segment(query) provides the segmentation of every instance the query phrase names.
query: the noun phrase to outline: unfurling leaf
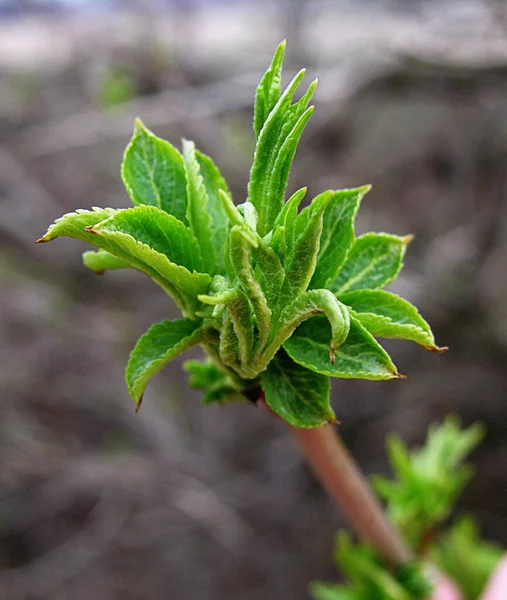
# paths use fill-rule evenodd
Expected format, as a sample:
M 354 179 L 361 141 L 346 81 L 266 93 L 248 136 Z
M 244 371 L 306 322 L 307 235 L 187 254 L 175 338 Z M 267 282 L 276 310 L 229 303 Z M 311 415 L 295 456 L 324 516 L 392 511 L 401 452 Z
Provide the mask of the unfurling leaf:
M 286 44 L 285 39 L 277 48 L 270 66 L 262 78 L 256 90 L 254 106 L 254 131 L 257 139 L 268 116 L 280 98 L 281 92 L 281 84 L 282 68 Z
M 207 209 L 209 213 L 211 221 L 210 225 L 212 242 L 214 249 L 216 263 L 215 268 L 215 272 L 225 274 L 225 256 L 227 224 L 227 217 L 221 202 L 219 192 L 229 193 L 225 180 L 210 157 L 196 150 L 195 155 L 207 194 L 208 198 Z
M 276 355 L 262 375 L 261 381 L 267 405 L 287 422 L 296 427 L 316 427 L 335 421 L 335 416 L 329 404 L 329 391 L 330 387 L 328 378 L 308 370 L 295 363 L 282 349 Z
M 431 426 L 426 443 L 422 448 L 409 451 L 404 443 L 397 436 L 392 436 L 388 442 L 389 457 L 397 478 L 394 481 L 378 476 L 373 481 L 375 489 L 387 502 L 390 517 L 414 548 L 419 548 L 426 536 L 439 524 L 447 518 L 458 496 L 472 475 L 470 467 L 463 463 L 464 458 L 479 442 L 483 435 L 483 428 L 477 424 L 462 431 L 458 419 L 450 417 L 440 427 Z
M 331 336 L 331 328 L 326 318 L 322 316 L 316 316 L 300 325 L 289 340 L 285 341 L 284 348 L 292 359 L 299 364 L 316 372 L 333 377 L 348 378 L 359 378 L 373 380 L 381 380 L 392 379 L 400 377 L 388 354 L 384 350 L 358 321 L 354 317 L 350 317 L 350 330 L 344 343 L 336 349 L 334 365 L 330 360 L 329 351 Z
M 137 242 L 147 246 L 159 253 L 164 255 L 173 263 L 185 268 L 190 272 L 194 271 L 201 272 L 203 268 L 203 261 L 200 248 L 192 234 L 191 230 L 175 217 L 150 206 L 141 206 L 121 211 L 90 228 L 89 231 L 107 239 L 120 241 L 123 235 L 131 237 Z
M 328 286 L 339 295 L 348 292 L 363 289 L 378 289 L 382 288 L 394 280 L 400 271 L 407 244 L 412 240 L 411 236 L 400 237 L 381 233 L 368 233 L 357 238 L 336 278 Z
M 183 155 L 187 173 L 188 186 L 187 191 L 188 202 L 187 207 L 187 219 L 202 251 L 202 255 L 205 269 L 208 273 L 212 274 L 216 272 L 215 255 L 212 232 L 212 223 L 210 215 L 208 211 L 208 197 L 207 190 L 202 177 L 199 164 L 196 155 L 195 146 L 193 142 L 184 139 L 183 144 Z
M 271 229 L 277 216 L 284 204 L 284 195 L 291 162 L 300 137 L 312 110 L 307 108 L 316 86 L 316 82 L 311 84 L 306 94 L 296 103 L 292 105 L 292 98 L 306 71 L 302 70 L 294 78 L 283 92 L 265 120 L 259 134 L 250 176 L 248 191 L 248 200 L 254 204 L 259 216 L 258 232 L 262 236 L 266 235 Z
M 335 296 L 328 290 L 310 290 L 300 295 L 296 301 L 282 312 L 280 319 L 280 330 L 284 341 L 291 335 L 295 328 L 305 321 L 320 313 L 325 315 L 331 327 L 331 335 L 329 343 L 329 352 L 331 364 L 335 361 L 335 348 L 343 344 L 347 337 L 350 327 L 350 323 L 349 312 L 346 306 L 337 300 Z
M 97 245 L 93 234 L 85 230 L 93 226 L 119 212 L 118 210 L 110 208 L 103 208 L 93 207 L 89 210 L 79 209 L 75 212 L 68 213 L 57 219 L 48 229 L 45 235 L 39 239 L 36 243 L 42 243 L 51 241 L 59 237 L 65 236 L 84 241 L 91 244 Z
M 359 290 L 340 295 L 339 299 L 353 310 L 357 318 L 366 329 L 375 337 L 394 338 L 410 340 L 415 342 L 432 351 L 441 351 L 446 349 L 436 347 L 433 335 L 429 326 L 412 304 L 393 293 L 380 290 Z
M 335 191 L 324 212 L 322 235 L 320 239 L 320 245 L 316 268 L 310 284 L 310 288 L 324 288 L 335 279 L 348 254 L 354 243 L 354 221 L 362 199 L 366 193 L 370 190 L 370 186 L 365 186 L 360 188 Z
M 122 167 L 122 178 L 127 191 L 133 203 L 137 205 L 151 205 L 163 210 L 186 223 L 187 199 L 187 182 L 184 162 L 180 153 L 168 142 L 157 137 L 143 125 L 141 121 L 137 118 L 133 137 L 125 152 Z
M 480 536 L 478 527 L 471 516 L 463 516 L 455 521 L 450 528 L 438 541 L 431 553 L 432 560 L 439 569 L 446 574 L 457 584 L 465 600 L 478 600 L 485 589 L 488 581 L 491 577 L 496 566 L 502 557 L 503 551 L 501 547 L 494 543 L 483 541 Z
M 103 250 L 91 250 L 83 253 L 82 258 L 86 267 L 98 274 L 102 274 L 107 270 L 115 270 L 129 268 L 133 267 L 130 263 L 123 259 L 115 256 Z
M 153 325 L 138 341 L 131 353 L 126 371 L 126 379 L 130 394 L 136 403 L 140 403 L 147 383 L 153 376 L 161 370 L 174 358 L 201 341 L 202 332 L 201 323 L 187 319 L 175 321 L 166 321 Z
M 292 244 L 288 249 L 288 255 L 285 268 L 286 276 L 282 290 L 282 297 L 284 302 L 288 303 L 294 300 L 298 294 L 306 290 L 314 272 L 317 258 L 320 238 L 322 231 L 323 214 L 328 203 L 331 199 L 333 193 L 328 191 L 314 198 L 309 206 L 304 209 L 297 217 L 294 229 L 294 238 Z
M 189 383 L 193 388 L 204 390 L 203 401 L 203 405 L 220 404 L 237 399 L 242 397 L 227 375 L 216 366 L 210 359 L 206 361 L 189 360 L 184 362 L 183 367 L 189 374 Z

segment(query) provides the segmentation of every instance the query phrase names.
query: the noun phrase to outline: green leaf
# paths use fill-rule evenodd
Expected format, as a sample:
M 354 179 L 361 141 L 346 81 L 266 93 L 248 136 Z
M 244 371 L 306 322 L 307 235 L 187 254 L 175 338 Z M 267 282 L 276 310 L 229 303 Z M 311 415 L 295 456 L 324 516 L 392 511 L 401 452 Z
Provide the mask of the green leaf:
M 335 280 L 329 285 L 330 289 L 340 295 L 346 292 L 362 289 L 378 289 L 382 288 L 395 279 L 401 268 L 407 244 L 412 240 L 411 236 L 402 237 L 380 233 L 368 233 L 357 238 L 354 245 L 350 251 L 347 258 Z
M 336 349 L 334 365 L 330 362 L 329 350 L 331 338 L 331 328 L 326 318 L 321 316 L 316 316 L 300 325 L 291 337 L 285 342 L 284 347 L 292 359 L 306 368 L 328 376 L 343 378 L 360 378 L 372 380 L 381 380 L 401 378 L 387 353 L 355 318 L 351 316 L 349 333 L 344 343 Z
M 224 311 L 220 332 L 219 355 L 223 364 L 239 372 L 241 366 L 240 363 L 240 350 L 238 338 L 236 334 L 232 317 L 230 311 Z
M 273 248 L 284 261 L 286 260 L 289 250 L 293 248 L 294 242 L 294 236 L 295 226 L 297 218 L 299 205 L 306 194 L 307 188 L 301 188 L 290 197 L 277 217 L 273 229 L 272 237 L 270 243 Z
M 312 428 L 335 422 L 335 416 L 329 404 L 329 396 L 330 384 L 328 378 L 308 370 L 293 362 L 282 349 L 273 359 L 261 376 L 262 388 L 265 394 L 266 402 L 270 408 L 290 424 L 296 427 L 307 428 Z
M 276 312 L 281 304 L 285 305 L 285 299 L 282 297 L 281 292 L 285 274 L 283 267 L 277 254 L 261 240 L 258 247 L 252 249 L 252 256 L 255 261 L 255 276 L 261 288 L 271 312 Z
M 190 385 L 195 388 L 205 390 L 203 400 L 203 405 L 218 404 L 222 404 L 226 402 L 241 398 L 240 394 L 227 375 L 222 371 L 209 359 L 205 361 L 189 360 L 184 362 L 183 367 L 186 372 L 190 374 L 189 381 Z
M 295 225 L 293 244 L 289 251 L 285 269 L 286 275 L 282 290 L 282 297 L 285 303 L 289 303 L 295 299 L 298 294 L 306 290 L 314 272 L 317 258 L 320 238 L 322 231 L 323 214 L 328 203 L 331 199 L 333 192 L 327 191 L 313 199 L 311 204 L 298 215 Z
M 186 319 L 175 321 L 166 321 L 153 325 L 138 341 L 131 353 L 126 371 L 126 380 L 131 396 L 138 405 L 140 404 L 147 382 L 174 358 L 200 342 L 202 337 L 202 323 Z
M 258 231 L 261 236 L 266 235 L 271 229 L 278 214 L 283 207 L 286 178 L 294 152 L 305 125 L 312 111 L 304 113 L 314 91 L 317 82 L 312 83 L 307 93 L 296 103 L 292 105 L 292 98 L 306 71 L 302 70 L 294 78 L 272 109 L 261 130 L 255 152 L 248 189 L 248 200 L 253 203 L 257 210 L 259 217 Z
M 175 217 L 150 206 L 140 206 L 121 211 L 92 227 L 92 232 L 104 237 L 108 234 L 126 234 L 141 243 L 166 256 L 170 261 L 191 271 L 203 271 L 203 261 L 200 248 L 190 229 Z
M 284 39 L 277 48 L 270 66 L 262 78 L 256 90 L 254 106 L 254 130 L 257 139 L 268 116 L 280 98 L 281 92 L 281 79 L 283 62 L 286 44 Z
M 84 265 L 97 274 L 102 274 L 107 270 L 115 270 L 119 269 L 132 268 L 132 264 L 121 258 L 115 256 L 104 250 L 96 250 L 98 251 L 91 250 L 83 253 L 82 257 Z
M 77 211 L 65 214 L 50 225 L 45 235 L 36 241 L 36 243 L 43 243 L 51 241 L 59 237 L 65 236 L 84 241 L 91 244 L 95 245 L 95 235 L 84 230 L 118 213 L 118 209 L 93 207 L 91 210 L 78 209 Z
M 47 242 L 61 236 L 67 236 L 82 240 L 98 247 L 131 264 L 131 266 L 145 273 L 155 281 L 171 296 L 182 310 L 194 310 L 197 294 L 206 294 L 210 281 L 209 275 L 189 272 L 185 267 L 174 264 L 164 255 L 142 242 L 127 234 L 116 231 L 101 230 L 100 234 L 94 229 L 108 221 L 112 227 L 118 222 L 125 223 L 130 217 L 123 217 L 115 222 L 108 220 L 120 215 L 133 213 L 145 215 L 143 222 L 149 221 L 146 215 L 154 214 L 154 221 L 167 224 L 167 218 L 176 228 L 184 239 L 187 228 L 173 217 L 153 207 L 143 206 L 132 209 L 120 210 L 94 208 L 90 210 L 79 210 L 74 213 L 68 213 L 56 221 L 38 242 Z M 134 226 L 132 232 L 148 241 L 147 234 L 141 227 L 136 230 Z M 191 248 L 186 260 L 200 260 Z M 182 246 L 176 255 L 186 255 Z M 177 232 L 176 241 L 180 238 Z M 158 227 L 154 225 L 155 232 Z M 192 243 L 196 246 L 195 239 Z
M 457 584 L 465 600 L 476 600 L 480 598 L 495 568 L 504 553 L 499 545 L 483 541 L 480 536 L 478 528 L 472 517 L 464 516 L 455 521 L 451 527 L 438 541 L 431 553 L 432 561 Z
M 273 165 L 269 173 L 269 179 L 267 183 L 267 199 L 266 203 L 269 208 L 268 215 L 271 226 L 283 205 L 291 167 L 298 145 L 304 129 L 314 111 L 314 107 L 312 106 L 305 110 L 295 123 L 286 136 L 278 151 Z M 312 96 L 316 85 L 316 81 L 308 88 Z
M 365 600 L 360 591 L 349 586 L 325 583 L 325 582 L 316 581 L 311 583 L 310 587 L 310 591 L 313 597 L 317 600 Z
M 349 312 L 346 306 L 337 300 L 333 293 L 328 290 L 310 290 L 299 295 L 296 301 L 282 312 L 280 319 L 279 335 L 285 341 L 292 333 L 296 327 L 306 320 L 320 313 L 324 314 L 329 322 L 331 329 L 331 336 L 329 342 L 329 351 L 331 363 L 335 358 L 335 348 L 343 344 L 349 332 L 350 326 Z
M 362 199 L 366 193 L 370 190 L 370 186 L 364 186 L 359 188 L 336 191 L 328 204 L 324 213 L 322 234 L 320 240 L 320 245 L 316 268 L 310 284 L 310 288 L 326 288 L 329 282 L 335 279 L 348 254 L 354 243 L 354 221 Z
M 96 238 L 95 244 L 101 246 L 100 241 L 105 240 L 106 249 L 114 248 L 114 254 L 120 255 L 117 249 L 137 264 L 141 264 L 146 272 L 154 272 L 156 280 L 162 279 L 186 294 L 186 301 L 195 306 L 197 294 L 206 294 L 211 280 L 209 275 L 197 272 L 195 269 L 201 266 L 200 250 L 189 229 L 174 217 L 150 206 L 140 206 L 120 212 L 89 229 Z
M 193 142 L 188 140 L 183 140 L 183 156 L 187 172 L 188 185 L 187 190 L 188 201 L 187 210 L 187 218 L 191 228 L 201 248 L 205 268 L 206 272 L 213 274 L 217 272 L 215 255 L 215 251 L 213 246 L 212 223 L 208 207 L 208 194 L 200 171 L 200 167 L 196 155 L 195 146 Z
M 429 326 L 412 304 L 393 293 L 380 290 L 359 290 L 339 295 L 340 301 L 352 308 L 357 318 L 366 329 L 375 337 L 394 338 L 404 339 L 413 341 L 432 351 L 441 351 L 446 349 L 436 347 L 433 335 Z
M 163 210 L 186 223 L 187 199 L 187 182 L 184 162 L 180 153 L 168 142 L 157 137 L 143 125 L 141 121 L 137 118 L 133 137 L 125 152 L 122 167 L 122 178 L 127 191 L 133 203 L 137 205 L 151 205 Z
M 211 218 L 211 224 L 210 222 L 212 243 L 214 248 L 216 261 L 215 272 L 224 274 L 225 270 L 225 254 L 227 227 L 227 217 L 220 199 L 219 190 L 229 194 L 227 185 L 213 161 L 206 155 L 196 150 L 195 155 L 207 194 L 208 200 L 207 209 Z
M 363 543 L 354 544 L 348 534 L 341 531 L 337 539 L 336 560 L 339 568 L 345 572 L 346 577 L 350 582 L 346 589 L 357 595 L 358 600 L 419 600 L 426 599 L 433 589 L 425 579 L 420 564 L 413 562 L 402 565 L 394 573 L 384 565 L 373 548 L 367 544 Z
M 271 325 L 271 312 L 261 286 L 257 280 L 251 262 L 252 247 L 244 235 L 244 227 L 240 225 L 234 225 L 231 229 L 229 234 L 230 252 L 230 259 L 231 265 L 239 281 L 244 292 L 252 304 L 259 332 L 259 344 L 261 345 L 265 343 L 269 334 Z
M 483 428 L 477 424 L 463 431 L 457 419 L 450 416 L 440 427 L 432 426 L 429 431 L 427 441 L 422 448 L 409 451 L 404 443 L 396 436 L 391 436 L 388 442 L 389 459 L 396 476 L 394 481 L 378 476 L 373 479 L 373 484 L 376 490 L 387 502 L 388 514 L 412 546 L 418 549 L 426 538 L 436 527 L 448 517 L 457 498 L 472 475 L 470 467 L 463 463 L 464 458 L 479 442 L 483 435 Z

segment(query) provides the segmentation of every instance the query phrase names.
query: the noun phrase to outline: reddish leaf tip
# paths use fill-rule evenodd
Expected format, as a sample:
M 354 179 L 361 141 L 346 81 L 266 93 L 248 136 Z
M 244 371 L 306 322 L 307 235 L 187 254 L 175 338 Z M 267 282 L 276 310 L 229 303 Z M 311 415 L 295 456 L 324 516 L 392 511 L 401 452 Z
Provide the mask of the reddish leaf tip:
M 143 395 L 142 394 L 137 402 L 135 410 L 136 415 L 138 413 L 142 403 L 143 399 Z
M 435 345 L 433 346 L 424 346 L 424 349 L 428 351 L 436 353 L 441 353 L 446 352 L 450 349 L 447 346 L 441 347 Z
M 400 373 L 397 373 L 393 375 L 392 379 L 401 380 L 403 380 L 409 378 L 405 375 Z
M 335 350 L 334 346 L 331 346 L 330 349 L 329 353 L 330 359 L 331 364 L 334 365 L 335 363 Z
M 50 241 L 44 236 L 34 241 L 35 245 L 36 244 L 46 243 Z

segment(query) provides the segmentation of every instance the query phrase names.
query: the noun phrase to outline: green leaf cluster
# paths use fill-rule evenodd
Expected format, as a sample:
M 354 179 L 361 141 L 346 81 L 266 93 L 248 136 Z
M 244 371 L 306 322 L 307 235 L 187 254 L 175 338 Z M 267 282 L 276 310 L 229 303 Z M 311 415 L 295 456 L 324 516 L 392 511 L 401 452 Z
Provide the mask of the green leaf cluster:
M 450 417 L 440 426 L 431 426 L 425 444 L 422 448 L 409 451 L 406 446 L 398 437 L 392 435 L 388 442 L 388 454 L 396 476 L 395 481 L 380 476 L 373 478 L 373 487 L 386 502 L 389 517 L 398 527 L 413 548 L 422 548 L 436 529 L 450 514 L 457 498 L 474 473 L 471 466 L 463 463 L 464 458 L 477 446 L 484 434 L 482 426 L 478 424 L 472 425 L 469 429 L 461 430 L 458 418 Z
M 462 461 L 476 447 L 483 435 L 483 428 L 477 424 L 463 430 L 455 417 L 448 417 L 442 425 L 432 427 L 422 448 L 409 451 L 398 438 L 391 438 L 388 443 L 389 457 L 396 479 L 375 478 L 377 492 L 386 500 L 389 514 L 416 555 L 417 560 L 393 570 L 385 564 L 376 550 L 367 544 L 354 542 L 343 532 L 338 535 L 335 558 L 338 568 L 344 573 L 347 583 L 337 584 L 313 582 L 311 591 L 316 600 L 414 600 L 428 597 L 431 591 L 426 574 L 426 566 L 430 563 L 453 580 L 466 600 L 478 600 L 502 553 L 499 547 L 481 539 L 473 518 L 469 516 L 458 517 L 447 530 L 440 532 L 437 528 L 451 513 L 459 494 L 470 477 L 472 469 Z
M 183 140 L 182 151 L 152 133 L 137 119 L 132 138 L 124 154 L 121 177 L 134 208 L 119 210 L 96 208 L 66 214 L 50 226 L 41 243 L 66 235 L 98 247 L 83 254 L 84 264 L 98 274 L 110 269 L 133 268 L 146 274 L 172 298 L 183 313 L 180 320 L 154 324 L 133 349 L 125 374 L 130 394 L 139 405 L 148 380 L 174 358 L 192 346 L 201 345 L 210 361 L 187 364 L 192 384 L 205 390 L 205 403 L 222 402 L 242 394 L 250 397 L 263 392 L 268 405 L 290 424 L 300 427 L 316 427 L 336 420 L 329 402 L 329 377 L 383 380 L 401 377 L 390 358 L 375 337 L 410 339 L 430 350 L 437 350 L 430 328 L 412 305 L 384 288 L 398 276 L 410 237 L 371 232 L 356 238 L 353 222 L 368 186 L 323 192 L 300 209 L 307 191 L 303 187 L 286 200 L 286 190 L 294 154 L 314 107 L 309 105 L 318 82 L 314 81 L 296 100 L 295 96 L 305 74 L 301 70 L 284 90 L 281 86 L 285 44 L 281 43 L 255 93 L 254 128 L 256 144 L 245 203 L 234 203 L 225 180 L 211 158 L 196 149 L 192 141 Z

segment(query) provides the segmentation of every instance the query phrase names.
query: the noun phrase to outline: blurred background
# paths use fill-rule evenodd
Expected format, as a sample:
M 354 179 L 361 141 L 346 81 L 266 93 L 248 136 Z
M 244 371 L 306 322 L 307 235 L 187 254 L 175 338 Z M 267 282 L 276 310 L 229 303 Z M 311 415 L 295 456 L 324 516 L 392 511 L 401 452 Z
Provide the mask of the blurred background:
M 344 523 L 303 462 L 283 427 L 249 404 L 202 408 L 199 393 L 189 388 L 178 359 L 150 383 L 141 412 L 136 416 L 122 376 L 131 347 L 152 322 L 178 316 L 173 305 L 148 279 L 134 272 L 113 272 L 99 278 L 81 265 L 82 244 L 65 238 L 39 248 L 32 244 L 55 218 L 78 207 L 129 205 L 120 180 L 120 161 L 137 115 L 157 134 L 176 143 L 185 135 L 219 164 L 237 202 L 243 202 L 253 150 L 252 105 L 254 89 L 279 40 L 288 38 L 286 77 L 304 65 L 321 80 L 315 98 L 316 111 L 304 135 L 290 181 L 291 191 L 307 184 L 312 195 L 329 188 L 374 184 L 360 211 L 357 229 L 415 234 L 402 276 L 392 288 L 414 302 L 433 326 L 438 344 L 451 346 L 447 355 L 432 355 L 407 342 L 385 343 L 407 380 L 383 383 L 335 380 L 332 399 L 346 443 L 367 473 L 388 472 L 384 450 L 385 434 L 395 431 L 410 444 L 422 443 L 429 424 L 457 412 L 466 426 L 477 419 L 487 425 L 488 437 L 473 457 L 477 472 L 459 506 L 477 518 L 486 537 L 507 544 L 507 228 L 507 7 L 503 1 L 343 0 L 312 1 L 134 0 L 0 0 L 0 597 L 10 600 L 163 600 L 304 600 L 311 579 L 337 580 L 332 561 L 334 535 Z

